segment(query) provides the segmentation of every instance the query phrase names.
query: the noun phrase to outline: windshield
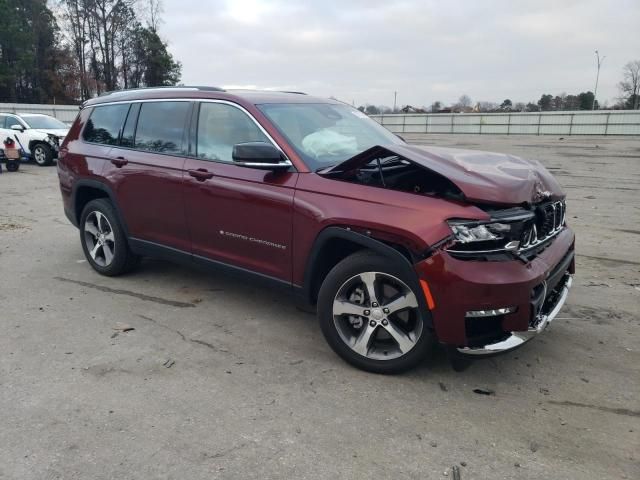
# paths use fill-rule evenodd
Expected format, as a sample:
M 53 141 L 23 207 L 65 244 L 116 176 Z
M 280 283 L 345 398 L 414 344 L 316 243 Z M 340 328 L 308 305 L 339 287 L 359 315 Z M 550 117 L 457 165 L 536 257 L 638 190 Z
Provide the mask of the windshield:
M 358 110 L 347 105 L 327 104 L 263 104 L 257 106 L 280 131 L 312 170 L 316 170 L 338 164 L 375 145 L 404 144 L 401 139 Z
M 52 117 L 47 116 L 43 115 L 21 115 L 21 119 L 31 128 L 36 129 L 68 129 L 68 126 L 62 122 Z

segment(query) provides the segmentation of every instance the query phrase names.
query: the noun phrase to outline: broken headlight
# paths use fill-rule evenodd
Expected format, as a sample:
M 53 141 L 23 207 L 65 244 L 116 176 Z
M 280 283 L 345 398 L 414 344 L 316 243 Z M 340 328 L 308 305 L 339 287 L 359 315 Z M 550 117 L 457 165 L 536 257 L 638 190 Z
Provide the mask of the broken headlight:
M 453 234 L 453 242 L 448 246 L 447 251 L 469 259 L 475 256 L 485 258 L 503 253 L 512 253 L 523 254 L 545 244 L 563 230 L 565 226 L 566 209 L 564 201 L 556 201 L 535 205 L 531 209 L 517 208 L 490 211 L 491 219 L 487 221 L 478 221 L 455 219 L 447 221 Z
M 449 222 L 449 225 L 457 241 L 461 243 L 480 242 L 495 240 L 500 240 L 504 238 L 504 233 L 509 232 L 511 228 L 510 224 L 496 223 L 474 225 L 474 223 L 466 223 Z
M 447 251 L 463 254 L 493 253 L 518 250 L 520 243 L 519 238 L 524 226 L 523 221 L 508 222 L 492 222 L 482 223 L 470 221 L 463 221 L 453 220 L 448 222 L 453 234 L 454 240 L 454 244 L 449 247 Z

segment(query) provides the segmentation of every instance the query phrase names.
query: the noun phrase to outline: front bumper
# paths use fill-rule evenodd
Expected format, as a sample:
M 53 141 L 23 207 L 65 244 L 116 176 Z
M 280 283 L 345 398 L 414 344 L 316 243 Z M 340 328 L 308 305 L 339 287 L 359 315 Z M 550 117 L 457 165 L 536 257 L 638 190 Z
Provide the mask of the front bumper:
M 513 331 L 503 340 L 479 346 L 471 347 L 463 347 L 457 348 L 458 352 L 467 355 L 491 355 L 508 351 L 519 347 L 530 340 L 538 334 L 545 330 L 548 325 L 554 320 L 562 308 L 568 296 L 572 283 L 572 274 L 567 273 L 563 280 L 563 284 L 559 286 L 558 296 L 557 300 L 548 313 L 539 312 L 536 316 L 536 323 L 528 328 L 526 331 Z
M 440 342 L 453 347 L 460 353 L 477 356 L 494 354 L 517 348 L 544 330 L 556 316 L 566 301 L 575 268 L 574 251 L 574 233 L 566 227 L 538 256 L 526 264 L 519 260 L 507 261 L 488 261 L 458 260 L 442 250 L 414 266 L 418 276 L 428 283 L 435 305 L 431 312 L 435 332 Z M 489 317 L 469 318 L 468 312 L 500 309 L 511 307 L 516 311 Z

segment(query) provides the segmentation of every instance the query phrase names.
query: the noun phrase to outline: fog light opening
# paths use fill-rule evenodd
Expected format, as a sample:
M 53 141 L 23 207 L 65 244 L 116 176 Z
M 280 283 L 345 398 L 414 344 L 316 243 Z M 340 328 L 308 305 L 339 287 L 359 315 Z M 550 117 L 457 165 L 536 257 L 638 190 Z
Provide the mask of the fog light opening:
M 513 313 L 517 310 L 517 307 L 506 307 L 494 309 L 479 310 L 467 311 L 465 315 L 466 318 L 470 318 L 489 317 L 498 316 Z

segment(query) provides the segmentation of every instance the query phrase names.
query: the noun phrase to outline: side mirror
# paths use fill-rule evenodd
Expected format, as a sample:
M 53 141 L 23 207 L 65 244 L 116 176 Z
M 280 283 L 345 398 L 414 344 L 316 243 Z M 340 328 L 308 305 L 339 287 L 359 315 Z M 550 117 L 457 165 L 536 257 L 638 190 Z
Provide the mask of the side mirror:
M 240 143 L 233 146 L 232 157 L 233 161 L 238 165 L 253 168 L 269 170 L 276 170 L 287 169 L 292 165 L 289 161 L 283 158 L 282 153 L 274 145 L 264 142 L 249 142 L 245 143 Z
M 22 125 L 16 124 L 12 124 L 10 128 L 17 131 L 23 132 L 25 129 Z

